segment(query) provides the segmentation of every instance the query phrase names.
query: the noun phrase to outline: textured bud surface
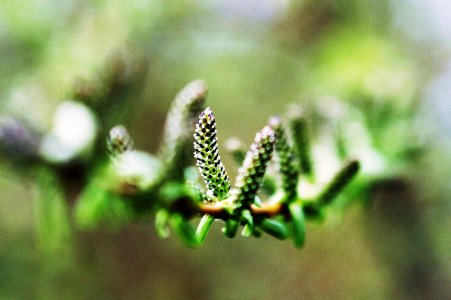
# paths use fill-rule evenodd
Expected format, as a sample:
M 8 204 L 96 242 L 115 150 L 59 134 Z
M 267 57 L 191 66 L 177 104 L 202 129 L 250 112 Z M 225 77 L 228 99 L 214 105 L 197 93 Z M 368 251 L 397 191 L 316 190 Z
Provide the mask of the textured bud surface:
M 166 172 L 168 176 L 173 175 L 184 168 L 191 155 L 187 150 L 191 147 L 187 145 L 192 144 L 192 133 L 194 129 L 195 121 L 200 113 L 206 96 L 207 90 L 206 84 L 201 80 L 197 80 L 190 83 L 181 90 L 177 95 L 169 111 L 165 126 L 164 140 L 160 152 L 160 156 L 165 163 L 167 169 Z
M 290 128 L 293 141 L 294 148 L 297 154 L 299 162 L 299 167 L 301 174 L 309 175 L 313 175 L 313 168 L 311 158 L 310 140 L 308 126 L 306 117 L 304 112 L 301 107 L 296 105 L 292 107 L 288 115 L 290 122 Z
M 192 119 L 196 119 L 199 114 L 206 95 L 207 89 L 205 83 L 199 79 L 190 83 L 181 90 L 177 95 L 170 109 L 165 125 L 165 138 L 164 145 L 170 148 L 174 147 L 178 139 L 182 136 L 187 135 L 184 133 L 191 133 L 187 127 L 185 126 L 190 125 Z
M 287 139 L 284 126 L 281 119 L 277 117 L 270 118 L 269 124 L 274 131 L 276 140 L 275 144 L 275 148 L 279 164 L 279 167 L 282 178 L 282 189 L 286 192 L 288 197 L 291 198 L 296 194 L 296 190 L 298 181 L 298 171 L 296 163 L 296 154 L 294 150 Z
M 239 169 L 234 188 L 232 192 L 232 201 L 238 204 L 239 207 L 246 207 L 253 203 L 256 196 L 261 186 L 264 175 L 270 160 L 271 159 L 275 141 L 274 131 L 270 127 L 266 126 L 261 131 L 257 133 L 254 142 L 247 153 L 244 161 L 242 167 Z
M 335 197 L 346 187 L 357 174 L 360 168 L 360 163 L 356 160 L 352 160 L 343 166 L 340 171 L 336 174 L 332 180 L 318 197 L 318 203 L 323 206 L 330 204 Z
M 230 182 L 219 155 L 216 131 L 215 118 L 210 108 L 208 108 L 203 112 L 202 112 L 196 125 L 196 128 L 194 136 L 195 139 L 194 146 L 195 151 L 193 156 L 196 158 L 199 171 L 207 186 L 209 192 L 212 196 L 221 200 L 228 196 L 230 189 Z

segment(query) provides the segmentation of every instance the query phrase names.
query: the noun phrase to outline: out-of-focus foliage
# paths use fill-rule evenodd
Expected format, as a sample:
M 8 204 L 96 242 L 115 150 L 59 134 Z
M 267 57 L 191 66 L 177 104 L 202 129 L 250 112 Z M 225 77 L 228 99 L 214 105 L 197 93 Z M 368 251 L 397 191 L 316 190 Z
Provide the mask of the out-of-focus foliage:
M 450 180 L 449 64 L 449 4 L 445 0 L 413 1 L 340 0 L 190 1 L 135 0 L 131 1 L 5 1 L 0 3 L 0 220 L 0 298 L 195 298 L 325 298 L 449 297 L 451 276 L 449 200 L 451 193 Z M 321 226 L 309 223 L 307 244 L 300 253 L 272 239 L 223 239 L 215 222 L 203 248 L 195 251 L 186 250 L 171 238 L 162 242 L 156 238 L 148 218 L 124 228 L 131 218 L 129 205 L 109 192 L 103 180 L 90 181 L 93 176 L 100 178 L 108 158 L 104 144 L 109 129 L 120 122 L 128 127 L 137 147 L 155 154 L 163 133 L 164 118 L 175 93 L 190 80 L 203 77 L 209 85 L 209 106 L 215 110 L 219 141 L 236 134 L 248 146 L 257 130 L 266 124 L 270 115 L 283 115 L 289 103 L 302 103 L 312 131 L 312 152 L 316 180 L 325 184 L 347 156 L 359 159 L 363 167 L 352 188 L 334 204 Z M 104 227 L 88 233 L 77 229 L 75 219 L 82 219 L 82 229 L 93 225 L 99 218 L 91 212 L 103 213 Z M 309 180 L 302 180 L 298 189 L 304 197 L 319 192 Z M 221 155 L 226 170 L 233 170 L 232 156 Z M 159 213 L 160 235 L 165 235 L 165 212 Z M 294 208 L 289 209 L 296 221 L 304 217 Z M 43 167 L 37 157 L 54 157 Z M 63 113 L 71 110 L 81 118 L 72 119 Z M 292 229 L 304 233 L 301 220 Z M 76 218 L 65 218 L 78 207 Z M 123 186 L 123 191 L 133 191 L 133 186 Z M 110 226 L 123 229 L 111 233 Z M 236 174 L 229 171 L 232 183 Z

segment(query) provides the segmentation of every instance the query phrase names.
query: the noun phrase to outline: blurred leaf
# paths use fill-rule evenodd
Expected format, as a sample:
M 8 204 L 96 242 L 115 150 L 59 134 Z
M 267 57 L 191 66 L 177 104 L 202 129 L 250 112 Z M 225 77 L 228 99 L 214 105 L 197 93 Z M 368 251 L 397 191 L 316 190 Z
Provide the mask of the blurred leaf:
M 276 220 L 268 219 L 264 219 L 257 226 L 265 232 L 277 238 L 282 240 L 287 239 L 289 235 L 288 230 L 285 224 Z
M 168 226 L 169 222 L 170 214 L 167 210 L 163 209 L 161 209 L 156 213 L 155 218 L 155 228 L 157 233 L 160 238 L 168 238 L 170 235 L 170 231 Z
M 225 223 L 224 228 L 223 226 L 222 231 L 226 237 L 232 238 L 235 237 L 236 234 L 240 224 L 239 223 L 238 221 L 232 218 L 231 218 L 225 221 Z
M 291 216 L 292 226 L 292 232 L 294 244 L 295 244 L 296 248 L 302 248 L 304 244 L 305 240 L 306 230 L 305 219 L 303 209 L 301 205 L 297 203 L 291 203 L 288 205 L 290 216 Z
M 201 220 L 196 231 L 196 238 L 199 244 L 202 244 L 204 241 L 207 235 L 209 230 L 215 219 L 213 216 L 208 215 L 204 215 Z
M 83 229 L 93 229 L 102 224 L 107 226 L 111 229 L 116 229 L 131 221 L 135 215 L 131 205 L 128 200 L 115 193 L 106 190 L 99 186 L 97 182 L 93 181 L 87 186 L 78 199 L 75 210 L 75 219 L 78 226 Z
M 183 216 L 179 214 L 173 214 L 170 218 L 170 224 L 174 231 L 181 240 L 189 247 L 194 248 L 198 246 L 199 244 L 194 230 L 188 220 L 185 220 Z
M 254 230 L 253 231 L 253 226 L 249 225 L 251 224 L 246 224 L 243 228 L 242 232 L 241 233 L 242 236 L 247 237 L 251 236 L 252 235 Z
M 36 227 L 36 233 L 38 245 L 46 254 L 67 253 L 70 249 L 72 245 L 72 236 L 69 216 L 69 212 L 61 185 L 55 174 L 49 170 L 44 168 L 37 169 L 37 192 L 34 201 L 34 208 Z

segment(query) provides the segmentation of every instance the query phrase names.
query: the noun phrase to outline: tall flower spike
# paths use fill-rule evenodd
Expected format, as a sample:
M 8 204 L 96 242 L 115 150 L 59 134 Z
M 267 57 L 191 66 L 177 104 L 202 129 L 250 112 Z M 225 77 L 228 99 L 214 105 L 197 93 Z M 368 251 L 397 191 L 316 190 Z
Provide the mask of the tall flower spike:
M 299 160 L 299 169 L 301 173 L 310 176 L 313 174 L 313 168 L 311 159 L 310 140 L 307 121 L 306 122 L 305 114 L 303 110 L 300 106 L 296 105 L 297 106 L 293 106 L 288 115 L 290 122 L 290 128 L 293 141 L 293 144 Z
M 209 198 L 221 200 L 226 198 L 228 196 L 230 189 L 230 181 L 226 173 L 226 171 L 219 155 L 218 148 L 216 127 L 215 122 L 215 118 L 210 108 L 208 108 L 202 112 L 196 125 L 194 137 L 195 140 L 194 145 L 194 157 L 196 158 L 199 171 L 207 187 L 207 194 Z
M 107 139 L 107 149 L 111 157 L 114 157 L 118 155 L 127 151 L 130 151 L 134 149 L 134 144 L 132 139 L 124 126 L 120 125 L 117 125 L 110 130 L 109 135 Z
M 274 131 L 269 126 L 265 126 L 261 131 L 257 133 L 254 142 L 247 153 L 244 161 L 238 172 L 234 188 L 232 191 L 232 201 L 236 203 L 239 210 L 247 207 L 254 202 L 256 196 L 261 186 L 264 175 L 270 160 L 271 159 L 275 141 Z
M 185 167 L 191 155 L 187 149 L 191 149 L 189 145 L 192 141 L 192 133 L 194 130 L 194 125 L 197 118 L 201 112 L 203 104 L 206 98 L 207 90 L 206 84 L 201 80 L 196 80 L 185 86 L 177 95 L 170 109 L 165 125 L 165 130 L 163 143 L 160 152 L 160 156 L 165 163 L 167 169 L 165 176 L 178 176 L 182 174 L 181 170 Z
M 275 143 L 275 148 L 278 160 L 280 173 L 282 178 L 282 187 L 287 196 L 287 200 L 290 201 L 294 200 L 296 193 L 297 186 L 298 182 L 298 178 L 299 174 L 297 166 L 295 162 L 296 158 L 296 154 L 294 151 L 293 147 L 289 144 L 282 121 L 279 117 L 274 117 L 269 120 L 269 125 L 274 131 L 276 140 Z

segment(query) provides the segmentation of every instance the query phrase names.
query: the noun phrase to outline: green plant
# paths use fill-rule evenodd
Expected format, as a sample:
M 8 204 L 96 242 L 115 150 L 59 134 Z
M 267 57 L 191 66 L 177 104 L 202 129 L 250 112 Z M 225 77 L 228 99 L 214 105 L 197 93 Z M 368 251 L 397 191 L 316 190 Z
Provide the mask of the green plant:
M 231 147 L 230 151 L 240 166 L 233 186 L 219 155 L 215 116 L 210 108 L 203 109 L 207 90 L 203 81 L 194 81 L 186 86 L 177 96 L 167 118 L 165 134 L 159 157 L 133 149 L 133 140 L 122 125 L 112 128 L 106 144 L 110 154 L 110 164 L 98 172 L 91 188 L 87 188 L 78 201 L 77 218 L 81 224 L 92 226 L 109 219 L 120 223 L 148 216 L 152 212 L 156 212 L 155 225 L 160 237 L 168 237 L 171 229 L 189 246 L 196 247 L 203 243 L 214 220 L 224 221 L 223 232 L 227 237 L 234 237 L 240 226 L 244 226 L 241 235 L 259 237 L 263 231 L 279 239 L 292 238 L 296 247 L 302 247 L 305 240 L 305 219 L 320 219 L 329 205 L 357 174 L 359 167 L 358 161 L 349 161 L 322 190 L 317 196 L 310 199 L 303 197 L 299 187 L 299 179 L 304 176 L 314 183 L 313 167 L 309 151 L 309 134 L 303 114 L 292 114 L 284 118 L 273 117 L 265 127 L 257 133 L 247 153 L 240 145 Z M 190 163 L 193 149 L 197 167 L 203 182 L 203 186 Z M 272 159 L 277 166 L 277 172 L 266 172 Z M 191 220 L 201 216 L 196 230 Z M 266 201 L 259 196 L 260 189 L 266 193 Z
M 157 234 L 164 239 L 173 231 L 187 246 L 196 247 L 203 243 L 214 221 L 223 221 L 223 235 L 232 238 L 242 226 L 241 235 L 258 237 L 265 233 L 282 240 L 291 237 L 297 248 L 304 246 L 306 231 L 305 223 L 307 219 L 322 220 L 328 208 L 358 173 L 360 164 L 357 160 L 346 161 L 327 185 L 316 179 L 314 160 L 311 156 L 310 143 L 312 133 L 306 113 L 298 106 L 291 107 L 290 112 L 283 117 L 271 117 L 266 125 L 258 132 L 248 150 L 238 138 L 231 139 L 227 144 L 227 150 L 239 167 L 235 180 L 231 182 L 220 156 L 215 117 L 212 110 L 204 107 L 207 94 L 206 84 L 201 79 L 189 83 L 176 97 L 167 116 L 161 148 L 156 155 L 135 149 L 133 140 L 123 125 L 114 126 L 109 132 L 105 152 L 104 142 L 105 130 L 119 114 L 106 104 L 113 94 L 115 107 L 122 111 L 126 100 L 140 85 L 145 69 L 127 73 L 128 77 L 123 76 L 127 65 L 132 66 L 136 64 L 116 56 L 107 64 L 110 75 L 75 85 L 74 100 L 62 102 L 55 112 L 55 120 L 50 132 L 40 132 L 20 119 L 8 117 L 0 122 L 1 151 L 16 165 L 35 177 L 38 198 L 34 201 L 39 245 L 48 252 L 61 249 L 61 245 L 70 243 L 73 228 L 69 214 L 73 213 L 75 224 L 80 230 L 91 230 L 102 226 L 111 229 L 121 228 L 132 222 L 147 222 L 154 213 Z M 316 195 L 304 194 L 305 183 L 316 188 Z M 73 125 L 73 114 L 80 124 Z M 68 206 L 70 202 L 76 203 L 72 209 Z M 196 229 L 194 221 L 200 218 Z M 74 133 L 79 139 L 73 139 Z

